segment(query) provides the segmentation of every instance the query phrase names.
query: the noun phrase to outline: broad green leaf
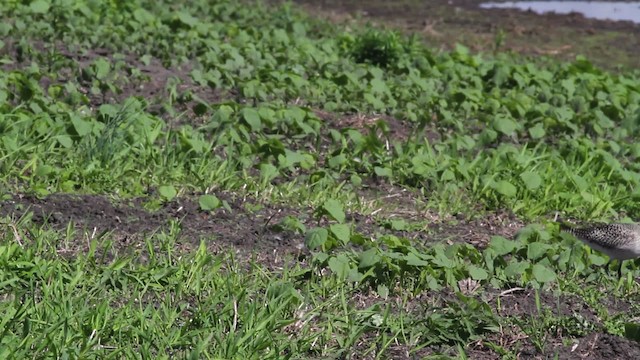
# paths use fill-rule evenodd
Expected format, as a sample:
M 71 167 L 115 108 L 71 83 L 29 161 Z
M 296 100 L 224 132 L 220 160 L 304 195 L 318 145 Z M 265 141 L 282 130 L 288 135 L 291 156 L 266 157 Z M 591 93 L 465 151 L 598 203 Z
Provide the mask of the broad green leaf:
M 565 248 L 564 250 L 560 251 L 556 261 L 559 270 L 563 271 L 567 271 L 568 267 L 573 267 L 575 270 L 579 272 L 578 268 L 578 263 L 582 263 L 582 261 L 574 261 L 572 264 L 570 261 L 572 253 L 573 252 L 571 248 Z
M 51 5 L 49 1 L 41 0 L 36 0 L 32 2 L 31 2 L 29 6 L 32 12 L 35 13 L 40 14 L 44 14 L 48 12 Z
M 361 186 L 362 182 L 362 178 L 356 174 L 352 174 L 350 177 L 350 180 L 353 185 L 353 186 L 357 187 Z
M 608 263 L 608 259 L 604 256 L 600 255 L 601 253 L 597 252 L 599 253 L 592 253 L 588 255 L 590 263 L 594 265 L 595 266 L 602 266 Z M 586 244 L 585 247 L 589 247 Z
M 493 124 L 493 128 L 497 131 L 504 134 L 509 136 L 513 134 L 518 127 L 517 123 L 512 119 L 504 115 L 497 115 L 494 119 Z
M 385 108 L 385 103 L 379 99 L 374 95 L 370 93 L 365 93 L 363 96 L 365 100 L 377 110 L 381 110 Z
M 456 265 L 455 264 L 444 252 L 442 247 L 436 247 L 435 250 L 434 259 L 433 261 L 435 265 L 446 268 L 452 268 Z
M 184 24 L 190 27 L 192 27 L 196 25 L 198 21 L 199 20 L 195 18 L 188 13 L 183 11 L 181 11 L 177 13 L 178 20 Z
M 377 78 L 373 78 L 370 83 L 372 92 L 375 94 L 385 93 L 389 90 L 386 84 L 383 80 Z
M 102 80 L 106 78 L 109 73 L 111 69 L 111 65 L 109 61 L 104 59 L 105 58 L 99 58 L 94 61 L 95 71 L 95 77 L 98 79 Z
M 535 190 L 541 186 L 542 180 L 539 174 L 534 172 L 528 171 L 524 171 L 520 176 L 520 177 L 525 184 L 526 188 L 532 191 Z
M 38 166 L 35 171 L 35 175 L 39 177 L 45 177 L 54 172 L 54 167 L 51 166 L 46 164 L 44 164 Z
M 73 145 L 73 141 L 70 136 L 66 135 L 61 135 L 57 137 L 58 142 L 64 147 L 68 149 L 70 149 Z
M 483 269 L 473 265 L 469 265 L 468 269 L 470 277 L 475 280 L 484 280 L 488 278 L 488 273 L 487 271 Z
M 215 128 L 230 121 L 231 116 L 234 112 L 233 108 L 227 105 L 221 105 L 215 112 L 211 118 L 209 123 L 211 127 Z
M 494 187 L 497 192 L 507 197 L 512 197 L 516 196 L 517 192 L 517 188 L 512 184 L 506 180 L 502 180 L 495 183 Z
M 309 230 L 305 236 L 305 245 L 311 250 L 316 250 L 321 247 L 327 242 L 328 236 L 328 231 L 324 228 L 314 228 Z
M 274 110 L 268 107 L 261 106 L 258 110 L 258 112 L 260 119 L 265 121 L 268 123 L 274 122 L 274 118 L 276 114 Z
M 371 248 L 359 254 L 359 262 L 358 264 L 359 268 L 368 268 L 375 265 L 381 260 L 381 256 L 379 254 L 379 250 L 376 248 Z
M 544 128 L 543 124 L 539 123 L 529 129 L 529 135 L 534 139 L 540 139 L 545 136 L 546 132 Z
M 504 269 L 504 273 L 507 278 L 520 278 L 530 267 L 530 263 L 528 262 L 512 262 Z
M 440 180 L 443 182 L 445 182 L 454 181 L 456 177 L 454 172 L 448 169 L 443 172 Z
M 345 279 L 349 274 L 351 269 L 349 265 L 349 260 L 343 253 L 335 257 L 331 257 L 328 262 L 329 269 L 341 279 Z
M 221 205 L 220 200 L 215 196 L 210 194 L 206 194 L 199 197 L 199 205 L 202 210 L 209 211 L 216 209 Z
M 495 250 L 490 247 L 486 249 L 485 249 L 482 254 L 484 261 L 484 263 L 489 273 L 494 273 L 494 263 L 496 259 L 497 256 Z
M 339 154 L 337 155 L 329 158 L 328 163 L 329 167 L 332 168 L 337 168 L 347 163 L 348 161 L 347 157 L 343 154 Z
M 542 256 L 549 250 L 550 246 L 547 244 L 539 242 L 533 242 L 527 245 L 527 258 L 532 261 L 538 259 Z
M 269 163 L 265 163 L 260 165 L 260 178 L 264 180 L 265 181 L 270 181 L 276 177 L 279 173 L 278 168 L 273 165 Z
M 387 299 L 389 295 L 389 290 L 387 286 L 382 284 L 377 286 L 377 294 L 383 299 Z
M 92 129 L 93 125 L 90 121 L 85 120 L 78 116 L 71 116 L 71 121 L 76 132 L 79 136 L 84 136 L 90 133 Z
M 337 239 L 343 243 L 341 244 L 346 244 L 349 242 L 350 238 L 351 231 L 350 230 L 350 226 L 346 224 L 334 224 L 330 225 L 330 232 L 337 238 L 335 239 Z
M 569 79 L 564 79 L 560 81 L 561 86 L 566 90 L 566 93 L 568 97 L 572 97 L 574 94 L 576 89 L 575 86 L 574 82 L 574 78 L 567 78 Z
M 254 109 L 250 108 L 244 108 L 242 111 L 243 118 L 246 122 L 251 128 L 252 131 L 257 131 L 261 130 L 262 126 L 262 124 L 259 113 Z
M 334 199 L 328 199 L 323 203 L 323 208 L 329 216 L 335 220 L 340 223 L 344 223 L 346 217 L 342 205 L 338 200 Z
M 535 279 L 539 282 L 542 283 L 546 283 L 555 280 L 556 276 L 555 272 L 545 266 L 541 264 L 534 264 L 532 270 L 532 274 Z
M 134 18 L 137 21 L 141 23 L 149 23 L 153 21 L 154 20 L 154 16 L 148 11 L 142 8 L 137 8 L 133 13 Z M 146 66 L 149 63 L 145 63 Z M 144 59 L 143 62 L 144 64 Z
M 312 257 L 314 262 L 324 264 L 328 259 L 330 255 L 324 252 L 318 252 L 312 255 L 314 256 Z
M 381 167 L 375 166 L 374 169 L 374 171 L 377 176 L 384 177 L 392 177 L 392 171 L 390 168 L 386 167 Z
M 171 200 L 177 195 L 177 191 L 174 186 L 169 185 L 167 186 L 160 186 L 158 189 L 159 194 L 165 199 L 167 200 Z M 209 210 L 211 209 L 206 209 Z
M 415 267 L 429 266 L 430 264 L 429 262 L 422 259 L 417 256 L 414 252 L 407 254 L 405 258 L 408 266 L 417 266 Z
M 363 274 L 359 272 L 357 268 L 351 268 L 349 272 L 348 276 L 346 280 L 349 282 L 361 282 L 364 277 L 364 275 Z
M 394 235 L 390 234 L 387 234 L 380 237 L 380 241 L 384 244 L 392 248 L 396 248 L 405 245 L 403 241 L 405 239 L 401 239 Z
M 285 154 L 284 156 L 280 155 L 278 157 L 280 161 L 280 166 L 285 167 L 290 167 L 300 163 L 305 160 L 305 159 L 304 155 L 297 151 L 292 151 L 288 149 L 285 149 Z
M 497 256 L 501 256 L 512 253 L 516 247 L 516 243 L 503 237 L 499 236 L 495 236 L 490 239 L 489 247 L 494 251 Z
M 391 220 L 390 225 L 391 225 L 391 229 L 399 231 L 403 231 L 407 230 L 408 226 L 408 223 L 403 219 L 394 219 L 396 220 Z
M 101 115 L 107 117 L 114 117 L 116 116 L 118 112 L 118 108 L 111 104 L 104 104 L 100 106 L 98 110 Z

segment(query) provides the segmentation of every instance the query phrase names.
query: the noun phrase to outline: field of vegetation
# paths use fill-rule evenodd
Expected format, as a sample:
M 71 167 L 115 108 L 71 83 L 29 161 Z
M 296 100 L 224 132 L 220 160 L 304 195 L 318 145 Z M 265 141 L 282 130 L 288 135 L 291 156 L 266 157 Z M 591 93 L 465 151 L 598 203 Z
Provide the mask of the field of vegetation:
M 169 1 L 32 0 L 0 2 L 0 358 L 127 359 L 411 359 L 639 358 L 640 270 L 632 261 L 625 262 L 622 279 L 605 267 L 608 258 L 559 231 L 556 215 L 579 222 L 630 221 L 640 216 L 640 72 L 606 72 L 581 56 L 570 62 L 540 61 L 506 53 L 476 54 L 459 44 L 453 51 L 435 51 L 418 38 L 374 26 L 344 26 L 309 16 L 294 6 L 198 0 L 179 5 Z

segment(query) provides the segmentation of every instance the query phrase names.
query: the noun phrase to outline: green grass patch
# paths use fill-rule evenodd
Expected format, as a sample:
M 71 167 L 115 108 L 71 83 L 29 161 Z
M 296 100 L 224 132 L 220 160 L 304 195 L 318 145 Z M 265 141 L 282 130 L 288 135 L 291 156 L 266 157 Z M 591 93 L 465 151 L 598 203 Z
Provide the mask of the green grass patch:
M 416 38 L 372 27 L 348 29 L 316 20 L 288 5 L 239 4 L 228 1 L 195 1 L 179 8 L 168 2 L 37 1 L 0 4 L 0 121 L 0 179 L 5 203 L 0 255 L 1 354 L 5 357 L 132 358 L 393 358 L 393 354 L 467 356 L 477 346 L 511 358 L 530 345 L 539 355 L 570 348 L 562 333 L 572 341 L 597 332 L 632 338 L 637 307 L 636 265 L 630 264 L 618 283 L 601 268 L 608 259 L 561 234 L 548 218 L 557 211 L 576 218 L 606 220 L 638 217 L 639 155 L 640 85 L 638 72 L 610 74 L 578 56 L 574 62 L 541 64 L 504 54 L 472 54 L 463 45 L 448 53 L 435 53 Z M 46 203 L 48 194 L 107 194 L 117 200 L 137 199 L 154 211 L 176 204 L 169 230 L 150 234 L 124 234 L 141 240 L 132 246 L 113 246 L 120 234 L 114 229 L 97 237 L 79 232 L 72 222 L 63 231 L 47 225 L 48 218 L 15 217 L 19 209 L 5 205 L 27 193 Z M 462 213 L 462 221 L 502 212 L 535 222 L 512 239 L 494 234 L 484 248 L 473 247 L 459 234 L 452 241 L 426 246 L 403 237 L 401 232 L 428 227 L 428 220 L 405 218 L 386 197 L 370 198 L 391 189 L 406 190 L 421 199 L 411 214 L 427 211 L 443 218 Z M 278 233 L 269 240 L 263 231 L 252 240 L 218 237 L 188 238 L 181 231 L 182 201 L 194 199 L 198 209 L 188 213 L 213 228 L 220 218 L 243 220 L 221 193 L 256 201 L 244 207 L 281 206 L 297 211 L 270 223 L 277 210 L 264 223 Z M 503 298 L 517 287 L 535 293 L 535 313 L 501 314 Z M 282 233 L 300 241 L 301 254 L 275 252 L 286 266 L 263 253 Z M 253 261 L 213 253 L 218 244 L 240 244 L 256 240 Z M 585 303 L 596 315 L 562 312 L 550 302 L 568 294 Z M 384 206 L 383 216 L 375 219 L 387 232 L 359 230 Z M 195 252 L 178 252 L 183 241 L 202 244 Z M 626 309 L 598 305 L 604 292 L 608 302 L 626 304 Z

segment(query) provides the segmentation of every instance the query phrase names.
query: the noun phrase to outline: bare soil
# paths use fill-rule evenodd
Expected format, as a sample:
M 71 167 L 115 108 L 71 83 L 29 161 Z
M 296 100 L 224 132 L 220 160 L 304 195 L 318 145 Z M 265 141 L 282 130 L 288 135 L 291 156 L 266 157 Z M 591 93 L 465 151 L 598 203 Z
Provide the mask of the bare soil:
M 113 252 L 125 251 L 130 248 L 141 249 L 145 237 L 161 231 L 168 232 L 173 222 L 179 223 L 180 233 L 178 240 L 179 250 L 188 251 L 195 249 L 204 240 L 212 251 L 233 251 L 246 258 L 258 254 L 257 261 L 264 261 L 272 265 L 281 264 L 285 256 L 305 257 L 304 235 L 281 226 L 286 216 L 295 217 L 308 228 L 325 224 L 325 220 L 313 218 L 313 209 L 298 209 L 279 204 L 260 203 L 253 199 L 230 193 L 216 193 L 217 198 L 228 203 L 229 208 L 222 207 L 214 211 L 201 211 L 197 195 L 184 196 L 162 204 L 159 209 L 151 210 L 145 203 L 150 199 L 140 198 L 124 201 L 115 201 L 104 195 L 80 195 L 54 194 L 41 198 L 31 194 L 18 194 L 0 203 L 0 216 L 10 217 L 14 223 L 25 216 L 34 224 L 61 231 L 70 223 L 74 224 L 77 236 L 75 244 L 63 251 L 70 255 L 88 250 L 86 236 L 111 232 L 116 242 L 113 246 Z M 483 248 L 490 236 L 499 234 L 510 236 L 519 228 L 518 221 L 506 222 L 498 216 L 491 216 L 478 220 L 452 222 L 417 210 L 409 210 L 414 195 L 401 192 L 396 192 L 403 195 L 393 200 L 399 205 L 405 202 L 405 212 L 417 217 L 423 214 L 430 222 L 421 222 L 421 229 L 395 230 L 380 220 L 380 216 L 354 213 L 347 214 L 348 220 L 353 222 L 357 231 L 366 236 L 378 236 L 390 234 L 414 240 L 417 246 L 424 246 L 437 242 L 468 242 Z M 403 213 L 399 211 L 395 217 L 400 219 Z M 394 192 L 389 186 L 385 193 Z
M 164 204 L 157 211 L 147 210 L 144 205 L 145 198 L 135 199 L 127 203 L 112 202 L 106 196 L 92 195 L 73 195 L 58 194 L 39 199 L 32 195 L 21 195 L 0 204 L 0 216 L 9 216 L 15 221 L 30 213 L 30 222 L 57 230 L 64 230 L 70 222 L 74 224 L 77 236 L 75 247 L 64 249 L 68 253 L 86 252 L 88 245 L 81 239 L 87 234 L 99 234 L 105 231 L 112 232 L 114 241 L 113 251 L 118 252 L 142 247 L 145 237 L 161 231 L 168 232 L 172 222 L 179 222 L 180 232 L 177 243 L 179 250 L 188 252 L 198 247 L 201 241 L 205 241 L 209 249 L 215 252 L 226 251 L 233 251 L 241 255 L 259 254 L 257 261 L 269 260 L 269 263 L 279 263 L 283 260 L 280 255 L 300 253 L 303 248 L 302 237 L 286 231 L 281 231 L 275 226 L 284 216 L 297 213 L 291 209 L 266 205 L 253 204 L 227 194 L 217 194 L 220 200 L 228 202 L 230 210 L 222 208 L 211 212 L 200 210 L 197 197 L 183 197 Z

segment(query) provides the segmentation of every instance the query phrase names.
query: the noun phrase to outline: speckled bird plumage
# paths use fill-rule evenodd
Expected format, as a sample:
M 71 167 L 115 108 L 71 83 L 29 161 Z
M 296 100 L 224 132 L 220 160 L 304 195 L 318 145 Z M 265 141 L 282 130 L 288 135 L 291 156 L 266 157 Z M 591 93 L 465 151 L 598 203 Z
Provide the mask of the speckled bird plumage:
M 635 258 L 640 257 L 640 224 L 624 224 L 610 224 L 598 225 L 582 228 L 571 228 L 561 224 L 561 230 L 573 235 L 594 249 L 604 253 L 610 257 L 610 260 L 616 259 L 620 262 L 617 274 L 621 275 L 621 269 L 622 261 Z

